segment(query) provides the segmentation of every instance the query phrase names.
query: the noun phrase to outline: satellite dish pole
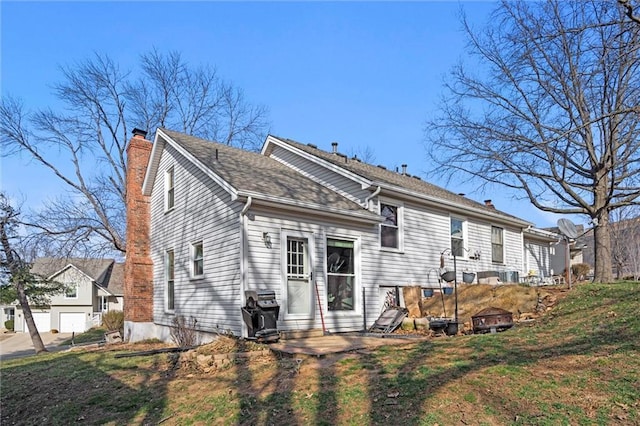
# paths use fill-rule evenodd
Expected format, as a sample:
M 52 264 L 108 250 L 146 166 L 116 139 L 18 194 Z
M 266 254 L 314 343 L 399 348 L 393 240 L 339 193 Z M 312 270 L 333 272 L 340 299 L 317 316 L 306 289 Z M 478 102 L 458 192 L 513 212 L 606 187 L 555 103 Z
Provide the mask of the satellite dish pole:
M 572 289 L 571 280 L 570 255 L 570 241 L 578 239 L 578 233 L 576 225 L 568 219 L 561 218 L 557 222 L 558 228 L 560 232 L 564 237 L 566 244 L 566 258 L 565 263 L 566 271 L 565 273 L 568 284 L 568 288 Z

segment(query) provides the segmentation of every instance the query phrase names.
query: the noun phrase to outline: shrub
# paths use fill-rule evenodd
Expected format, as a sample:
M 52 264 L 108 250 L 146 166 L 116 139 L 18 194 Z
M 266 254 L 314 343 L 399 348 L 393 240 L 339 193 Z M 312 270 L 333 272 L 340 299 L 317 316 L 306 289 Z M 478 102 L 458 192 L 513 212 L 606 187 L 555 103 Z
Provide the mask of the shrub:
M 172 324 L 173 324 L 170 328 L 170 334 L 173 341 L 180 347 L 188 347 L 197 345 L 197 333 L 195 328 L 197 323 L 197 321 L 193 316 L 188 319 L 183 316 L 178 316 L 173 319 Z
M 102 319 L 102 325 L 109 331 L 120 331 L 122 336 L 124 329 L 124 315 L 123 311 L 110 311 L 103 314 Z
M 7 330 L 14 331 L 14 320 L 13 319 L 5 321 L 4 326 Z
M 576 279 L 580 281 L 585 280 L 589 273 L 591 269 L 591 265 L 584 263 L 579 263 L 571 266 L 571 271 L 573 275 Z

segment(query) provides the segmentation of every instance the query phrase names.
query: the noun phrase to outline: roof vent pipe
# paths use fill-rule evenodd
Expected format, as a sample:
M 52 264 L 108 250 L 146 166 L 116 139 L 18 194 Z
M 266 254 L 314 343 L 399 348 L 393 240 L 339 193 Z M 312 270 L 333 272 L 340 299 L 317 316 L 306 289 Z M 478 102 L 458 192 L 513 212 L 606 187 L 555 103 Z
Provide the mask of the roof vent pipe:
M 337 147 L 338 149 L 338 142 L 332 142 L 332 151 L 333 153 L 337 153 L 338 152 Z
M 407 164 L 403 164 L 401 165 L 402 167 L 402 174 L 405 175 L 407 174 Z

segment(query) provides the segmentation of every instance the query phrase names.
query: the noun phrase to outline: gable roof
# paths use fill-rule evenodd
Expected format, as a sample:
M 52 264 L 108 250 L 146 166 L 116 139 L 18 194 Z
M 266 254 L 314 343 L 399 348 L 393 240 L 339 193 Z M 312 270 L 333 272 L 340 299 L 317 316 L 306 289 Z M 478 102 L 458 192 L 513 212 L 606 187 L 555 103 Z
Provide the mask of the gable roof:
M 512 222 L 516 222 L 522 226 L 532 225 L 527 221 L 482 203 L 473 200 L 425 181 L 418 177 L 389 170 L 380 166 L 375 166 L 353 158 L 351 159 L 342 154 L 324 151 L 313 145 L 305 144 L 289 139 L 270 135 L 268 140 L 280 143 L 309 154 L 318 160 L 333 167 L 337 167 L 353 175 L 355 180 L 362 182 L 363 179 L 373 186 L 379 186 L 388 189 L 424 197 L 428 199 L 437 200 L 450 205 L 473 210 L 479 213 L 500 218 Z M 262 153 L 269 154 L 266 146 Z
M 35 260 L 31 268 L 32 273 L 48 278 L 52 278 L 71 268 L 78 270 L 98 285 L 115 295 L 123 295 L 124 267 L 123 263 L 116 263 L 114 259 L 86 258 L 62 258 L 42 257 Z
M 148 196 L 151 190 L 164 144 L 168 143 L 174 147 L 183 155 L 219 184 L 235 199 L 239 197 L 252 197 L 259 200 L 270 201 L 278 204 L 316 209 L 323 212 L 341 212 L 364 219 L 379 222 L 379 216 L 370 212 L 359 204 L 302 175 L 296 171 L 267 156 L 165 129 L 158 129 L 143 189 Z

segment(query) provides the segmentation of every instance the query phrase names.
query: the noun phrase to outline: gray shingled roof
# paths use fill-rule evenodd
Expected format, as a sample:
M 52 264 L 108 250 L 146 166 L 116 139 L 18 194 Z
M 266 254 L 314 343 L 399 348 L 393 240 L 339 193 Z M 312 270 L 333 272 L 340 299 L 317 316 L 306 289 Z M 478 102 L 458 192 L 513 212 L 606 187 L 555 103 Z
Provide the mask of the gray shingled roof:
M 115 263 L 114 259 L 80 258 L 59 258 L 43 257 L 35 260 L 31 268 L 32 273 L 48 278 L 71 265 L 78 269 L 102 287 L 108 289 L 112 294 L 119 295 L 123 295 L 123 283 L 124 279 L 123 264 Z
M 320 208 L 324 206 L 342 210 L 356 212 L 369 215 L 373 218 L 377 216 L 370 213 L 360 205 L 302 175 L 294 170 L 269 157 L 256 153 L 209 141 L 166 129 L 160 129 L 176 143 L 185 149 L 205 166 L 215 173 L 239 192 L 253 193 L 316 205 Z
M 401 188 L 421 194 L 449 201 L 460 205 L 482 210 L 503 216 L 511 220 L 515 219 L 521 221 L 525 220 L 499 210 L 494 207 L 488 206 L 425 181 L 417 177 L 406 175 L 377 166 L 372 165 L 355 159 L 350 159 L 343 155 L 321 150 L 315 147 L 292 140 L 271 135 L 273 137 L 283 142 L 319 158 L 327 161 L 359 176 L 376 183 L 381 183 Z

